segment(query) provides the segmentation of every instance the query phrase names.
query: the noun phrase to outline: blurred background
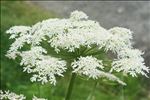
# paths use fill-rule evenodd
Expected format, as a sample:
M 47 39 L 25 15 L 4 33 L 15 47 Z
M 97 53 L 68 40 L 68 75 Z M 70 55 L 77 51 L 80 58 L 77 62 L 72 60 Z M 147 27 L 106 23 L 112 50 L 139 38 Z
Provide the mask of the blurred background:
M 1 90 L 10 90 L 19 94 L 21 93 L 27 95 L 27 100 L 31 100 L 32 96 L 34 95 L 38 97 L 48 98 L 48 100 L 63 100 L 66 91 L 70 76 L 68 74 L 63 78 L 59 79 L 56 86 L 49 85 L 51 84 L 42 85 L 38 83 L 31 83 L 29 79 L 31 77 L 27 73 L 23 73 L 22 65 L 21 67 L 18 61 L 11 60 L 5 57 L 5 55 L 12 41 L 8 39 L 10 37 L 4 32 L 12 26 L 17 25 L 32 25 L 39 21 L 41 21 L 45 19 L 58 17 L 60 18 L 65 17 L 65 18 L 69 17 L 70 12 L 76 10 L 80 10 L 85 12 L 89 17 L 89 19 L 95 20 L 99 22 L 101 26 L 105 27 L 107 29 L 117 26 L 125 27 L 131 29 L 134 33 L 134 47 L 144 51 L 145 52 L 144 56 L 146 65 L 150 67 L 150 7 L 150 1 L 120 1 L 122 2 L 114 1 L 106 1 L 108 2 L 100 1 L 25 1 L 27 2 L 19 1 L 1 1 L 1 46 L 0 44 L 1 52 L 1 73 L 0 71 L 1 79 L 0 77 L 1 83 Z M 124 79 L 128 85 L 124 87 L 114 84 L 107 84 L 100 81 L 95 90 L 92 100 L 150 100 L 150 79 L 140 76 L 138 78 L 134 78 L 130 77 Z M 87 100 L 88 96 L 94 85 L 93 80 L 87 80 L 77 77 L 72 95 L 71 100 Z

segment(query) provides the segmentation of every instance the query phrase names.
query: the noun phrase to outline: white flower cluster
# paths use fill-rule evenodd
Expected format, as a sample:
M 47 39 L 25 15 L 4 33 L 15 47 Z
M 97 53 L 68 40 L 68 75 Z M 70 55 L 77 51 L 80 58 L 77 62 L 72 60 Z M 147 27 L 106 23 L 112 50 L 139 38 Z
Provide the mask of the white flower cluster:
M 73 61 L 71 65 L 73 66 L 71 67 L 75 70 L 73 72 L 85 75 L 93 78 L 96 79 L 100 76 L 101 71 L 104 67 L 102 61 L 95 58 L 91 56 L 86 56 L 88 57 L 81 57 L 76 61 L 75 59 L 74 63 Z
M 20 49 L 25 45 L 25 43 L 29 44 L 31 41 L 32 36 L 33 35 L 29 34 L 29 32 L 31 29 L 31 27 L 25 26 L 13 26 L 15 27 L 11 27 L 8 31 L 7 29 L 6 33 L 11 34 L 10 39 L 15 39 L 15 42 L 11 44 L 11 46 L 9 50 L 7 51 L 7 55 L 6 56 L 10 58 L 15 59 L 20 52 L 17 50 Z
M 88 78 L 98 79 L 96 78 L 103 77 L 110 79 L 108 80 L 116 81 L 121 84 L 123 85 L 127 85 L 118 78 L 112 74 L 104 71 L 104 69 L 103 71 L 104 67 L 102 61 L 103 60 L 99 60 L 91 56 L 86 56 L 88 57 L 80 57 L 76 62 L 76 60 L 71 64 L 73 69 L 75 70 L 72 72 L 77 73 L 78 73 L 82 75 L 82 74 L 88 76 L 90 77 Z
M 37 47 L 32 47 L 31 50 L 27 51 L 23 51 L 20 55 L 22 58 L 21 63 L 19 64 L 26 66 L 25 68 L 24 66 L 24 71 L 27 71 L 29 73 L 36 73 L 32 76 L 31 80 L 32 82 L 37 81 L 41 81 L 42 83 L 43 84 L 48 82 L 49 81 L 50 81 L 52 85 L 53 83 L 55 86 L 56 82 L 55 75 L 59 76 L 63 76 L 63 74 L 61 73 L 65 72 L 66 68 L 65 65 L 66 67 L 66 62 L 57 58 L 51 57 L 52 56 L 43 55 L 43 53 L 47 54 L 46 50 L 39 46 L 35 46 Z
M 113 27 L 115 28 L 112 28 L 108 30 L 110 33 L 110 34 L 106 43 L 106 46 L 105 47 L 107 51 L 110 50 L 115 53 L 120 51 L 121 49 L 126 48 L 131 48 L 131 41 L 130 41 L 132 38 L 132 32 L 129 30 L 125 28 L 117 27 Z
M 11 27 L 8 31 L 7 29 L 6 33 L 11 34 L 10 39 L 13 39 L 17 37 L 25 34 L 29 32 L 31 28 L 32 27 L 26 26 L 15 26 Z
M 8 90 L 9 91 L 4 91 L 0 90 L 0 100 L 25 100 L 27 98 L 25 96 L 21 94 L 19 95 L 15 93 L 11 92 Z M 35 96 L 33 96 L 32 100 L 48 100 L 43 98 L 38 98 Z
M 149 73 L 149 68 L 145 66 L 144 59 L 142 56 L 143 54 L 140 50 L 136 49 L 133 49 L 131 41 L 132 37 L 132 32 L 129 30 L 124 28 L 118 27 L 117 27 L 110 29 L 109 32 L 114 35 L 116 35 L 113 37 L 115 37 L 119 36 L 119 38 L 113 41 L 115 42 L 114 47 L 112 43 L 111 45 L 113 46 L 109 49 L 111 50 L 116 53 L 117 53 L 117 54 L 118 60 L 117 58 L 114 62 L 113 60 L 111 71 L 110 69 L 111 72 L 114 70 L 118 72 L 122 71 L 127 74 L 128 73 L 133 77 L 137 76 L 137 74 L 141 74 L 147 77 L 148 77 L 146 73 Z
M 88 16 L 84 13 L 81 11 L 77 11 L 77 10 L 73 12 L 72 12 L 70 17 L 72 18 L 70 19 L 77 20 L 84 19 L 88 19 Z
M 134 77 L 135 76 L 137 76 L 137 74 L 141 74 L 147 77 L 148 77 L 146 73 L 145 72 L 149 73 L 147 72 L 149 72 L 149 68 L 144 65 L 144 60 L 141 56 L 143 53 L 140 51 L 136 49 L 132 49 L 126 48 L 127 49 L 123 49 L 122 52 L 121 50 L 118 56 L 118 59 L 112 63 L 112 67 L 113 66 L 111 70 L 114 70 L 118 72 L 123 71 L 124 73 L 128 73 Z
M 6 99 L 11 100 L 25 100 L 27 98 L 25 96 L 21 94 L 19 95 L 16 94 L 12 92 L 8 91 L 4 91 L 4 93 L 1 89 L 0 91 L 0 100 L 8 100 Z
M 141 55 L 143 54 L 139 51 L 133 49 L 131 41 L 132 37 L 132 32 L 128 29 L 119 27 L 115 27 L 108 30 L 100 26 L 99 23 L 91 20 L 88 20 L 88 16 L 84 13 L 80 11 L 75 11 L 71 13 L 70 18 L 66 19 L 57 19 L 59 18 L 45 20 L 34 25 L 30 27 L 26 26 L 15 26 L 10 28 L 7 32 L 11 35 L 10 38 L 16 40 L 12 44 L 9 51 L 8 51 L 6 56 L 10 58 L 14 59 L 18 56 L 22 56 L 21 65 L 27 66 L 23 69 L 29 73 L 34 73 L 33 78 L 32 76 L 31 81 L 41 81 L 43 84 L 50 81 L 52 84 L 56 84 L 56 76 L 62 76 L 63 72 L 65 72 L 66 68 L 66 61 L 64 61 L 59 58 L 55 58 L 50 56 L 47 52 L 42 46 L 43 41 L 48 43 L 50 48 L 52 47 L 58 54 L 61 52 L 61 49 L 74 53 L 78 49 L 81 47 L 85 47 L 87 49 L 92 48 L 93 44 L 97 46 L 98 50 L 103 49 L 107 52 L 111 51 L 117 55 L 117 59 L 114 60 L 110 69 L 111 72 L 115 71 L 120 72 L 128 73 L 133 76 L 136 76 L 136 74 L 141 74 L 146 76 L 146 74 L 150 70 L 144 64 L 144 60 Z M 105 69 L 102 62 L 103 59 L 97 59 L 91 55 L 86 55 L 85 57 L 79 56 L 73 59 L 78 59 L 72 63 L 73 72 L 76 72 L 90 77 L 96 79 L 101 76 L 106 77 L 112 80 L 117 80 L 119 83 L 118 78 L 109 73 L 105 73 Z M 21 48 L 26 44 L 30 45 L 31 49 L 28 51 L 22 51 Z

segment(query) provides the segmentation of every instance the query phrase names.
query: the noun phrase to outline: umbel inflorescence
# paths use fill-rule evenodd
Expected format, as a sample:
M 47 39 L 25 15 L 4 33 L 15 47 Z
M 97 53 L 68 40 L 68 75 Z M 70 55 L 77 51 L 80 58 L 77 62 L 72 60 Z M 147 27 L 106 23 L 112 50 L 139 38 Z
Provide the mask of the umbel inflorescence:
M 8 90 L 9 91 L 4 91 L 0 90 L 0 100 L 25 100 L 27 98 L 22 94 L 19 95 L 13 92 L 11 92 Z M 32 100 L 48 100 L 43 98 L 38 98 L 35 96 L 33 96 Z
M 147 77 L 147 74 L 149 71 L 148 67 L 145 66 L 143 56 L 142 58 L 143 53 L 139 50 L 132 47 L 132 32 L 128 29 L 120 27 L 115 27 L 108 30 L 102 27 L 99 23 L 95 21 L 89 20 L 87 15 L 80 11 L 73 11 L 68 19 L 61 19 L 57 18 L 45 20 L 39 22 L 32 26 L 14 26 L 9 29 L 6 33 L 10 34 L 10 39 L 13 39 L 14 41 L 11 45 L 6 55 L 8 58 L 14 59 L 19 56 L 21 59 L 20 65 L 24 66 L 23 68 L 25 72 L 32 74 L 31 80 L 32 82 L 37 81 L 41 82 L 43 84 L 49 82 L 55 85 L 57 76 L 63 76 L 64 73 L 69 70 L 76 74 L 86 76 L 90 78 L 97 79 L 102 77 L 114 81 L 116 81 L 124 86 L 126 84 L 113 74 L 117 72 L 125 74 L 130 75 L 134 77 L 138 74 L 141 74 Z M 110 51 L 116 56 L 113 58 L 108 56 Z

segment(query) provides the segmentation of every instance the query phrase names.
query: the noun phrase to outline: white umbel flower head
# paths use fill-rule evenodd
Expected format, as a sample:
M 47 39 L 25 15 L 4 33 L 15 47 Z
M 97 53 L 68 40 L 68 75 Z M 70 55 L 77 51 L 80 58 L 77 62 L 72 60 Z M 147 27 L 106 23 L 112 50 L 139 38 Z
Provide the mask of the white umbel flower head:
M 25 43 L 28 43 L 28 45 L 31 41 L 31 35 L 27 35 L 29 34 L 21 36 L 18 38 L 16 38 L 15 42 L 11 44 L 11 46 L 9 50 L 7 52 L 6 56 L 11 59 L 15 59 L 20 52 L 19 53 L 18 49 L 21 49 Z
M 80 57 L 76 62 L 75 60 L 72 64 L 71 63 L 73 70 L 74 68 L 73 73 L 79 73 L 81 75 L 85 75 L 89 77 L 90 78 L 96 79 L 100 77 L 108 78 L 109 80 L 116 81 L 121 84 L 123 85 L 127 85 L 125 83 L 115 76 L 114 75 L 103 71 L 104 67 L 102 61 L 103 60 L 98 60 L 98 59 L 91 56 L 86 56 L 88 57 Z
M 40 61 L 37 61 L 36 64 L 35 70 L 34 68 L 33 71 L 34 73 L 38 73 L 40 75 L 33 75 L 33 78 L 32 76 L 31 81 L 42 81 L 42 84 L 47 83 L 49 80 L 50 82 L 50 83 L 55 85 L 56 84 L 56 80 L 55 75 L 59 76 L 63 76 L 63 72 L 64 73 L 66 69 L 65 65 L 66 67 L 66 62 L 64 61 L 62 61 L 56 58 L 54 58 L 47 56 L 48 57 L 43 57 L 45 58 Z
M 130 42 L 130 41 L 132 38 L 132 33 L 134 33 L 130 30 L 126 28 L 119 27 L 116 27 L 109 29 L 109 33 L 110 32 L 115 35 L 115 34 L 120 36 L 120 37 L 125 39 L 123 40 L 126 40 L 129 44 Z
M 147 77 L 149 77 L 145 74 L 149 72 L 148 66 L 147 68 L 144 63 L 144 62 L 138 59 L 132 58 L 123 58 L 125 59 L 120 59 L 113 62 L 112 65 L 113 66 L 112 69 L 118 72 L 123 71 L 124 73 L 128 73 L 133 77 L 137 76 L 137 74 L 141 74 Z
M 6 33 L 11 34 L 10 39 L 13 39 L 19 36 L 20 35 L 22 35 L 28 33 L 30 31 L 31 27 L 27 26 L 15 26 L 11 27 L 8 31 L 7 29 Z
M 28 66 L 27 65 L 35 66 L 37 60 L 41 60 L 44 56 L 45 53 L 46 55 L 47 51 L 45 49 L 40 46 L 34 46 L 36 47 L 32 47 L 31 50 L 27 51 L 23 51 L 20 55 L 22 58 L 20 65 Z
M 86 56 L 88 57 L 82 57 L 78 58 L 78 60 L 73 62 L 71 65 L 72 65 L 73 71 L 73 72 L 85 75 L 91 78 L 97 79 L 99 77 L 100 73 L 100 71 L 99 70 L 104 68 L 104 67 L 101 60 L 99 60 L 91 56 Z
M 118 58 L 135 58 L 139 59 L 140 58 L 144 60 L 142 56 L 142 55 L 145 53 L 137 49 L 125 48 L 121 50 L 118 54 Z
M 56 76 L 63 76 L 63 73 L 66 71 L 67 67 L 66 68 L 67 63 L 71 61 L 71 65 L 74 73 L 79 73 L 80 75 L 84 75 L 96 79 L 101 77 L 105 77 L 111 80 L 114 80 L 118 82 L 123 84 L 124 83 L 118 79 L 113 73 L 108 73 L 105 68 L 102 62 L 106 58 L 97 59 L 96 56 L 91 53 L 87 52 L 89 50 L 94 48 L 95 52 L 104 51 L 105 55 L 110 51 L 116 54 L 117 59 L 111 59 L 113 65 L 108 67 L 111 72 L 115 71 L 120 72 L 127 73 L 133 76 L 135 76 L 138 74 L 146 75 L 149 71 L 148 67 L 145 66 L 143 57 L 142 56 L 143 53 L 136 49 L 133 49 L 131 40 L 132 38 L 132 32 L 128 29 L 120 27 L 115 27 L 108 30 L 102 27 L 99 23 L 95 21 L 89 20 L 87 15 L 83 12 L 79 11 L 75 11 L 71 13 L 69 18 L 65 18 L 61 19 L 57 18 L 45 20 L 39 22 L 32 26 L 16 26 L 12 27 L 6 32 L 10 34 L 10 39 L 14 39 L 14 43 L 12 43 L 6 55 L 8 57 L 14 59 L 18 56 L 22 57 L 20 65 L 26 66 L 22 68 L 28 73 L 32 73 L 31 81 L 39 81 L 43 84 L 49 82 L 55 85 L 56 83 Z M 65 52 L 70 59 L 61 60 L 61 56 L 63 59 L 65 54 L 61 52 Z M 25 45 L 27 45 L 30 49 L 23 51 Z M 99 56 L 102 54 L 95 54 Z M 83 51 L 82 49 L 86 49 Z
M 77 11 L 72 12 L 70 16 L 71 19 L 75 20 L 88 19 L 88 16 L 84 13 L 81 11 L 75 10 Z
M 66 67 L 66 62 L 57 58 L 52 57 L 48 56 L 46 56 L 42 53 L 47 53 L 45 49 L 38 46 L 36 47 L 32 47 L 31 50 L 22 52 L 20 56 L 22 57 L 21 63 L 19 64 L 26 66 L 25 68 L 24 66 L 24 71 L 27 71 L 29 73 L 33 73 L 35 74 L 31 77 L 31 81 L 33 81 L 31 82 L 38 81 L 42 82 L 42 84 L 49 82 L 50 82 L 50 83 L 55 85 L 56 84 L 56 80 L 55 75 L 59 76 L 63 76 L 62 73 L 65 72 L 66 68 L 65 65 Z
M 90 47 L 93 44 L 95 44 L 100 48 L 104 47 L 105 44 L 109 34 L 109 32 L 105 29 L 101 27 L 100 26 L 98 23 L 90 20 L 86 21 L 84 21 L 72 22 L 71 26 L 62 30 L 63 31 L 65 32 L 63 34 L 59 33 L 61 34 L 57 34 L 52 38 L 51 38 L 49 42 L 52 47 L 54 47 L 56 51 L 59 51 L 59 48 L 68 50 L 70 52 L 75 52 L 73 51 L 77 48 L 80 48 L 80 46 Z M 67 31 L 64 31 L 65 30 Z
M 25 96 L 21 94 L 19 95 L 9 91 L 8 89 L 8 91 L 4 91 L 0 90 L 0 100 L 6 100 L 4 99 L 8 100 L 6 99 L 11 100 L 25 100 L 27 98 Z
M 121 49 L 126 48 L 131 48 L 131 41 L 130 41 L 132 38 L 132 32 L 128 29 L 119 27 L 115 27 L 110 29 L 109 30 L 110 34 L 106 43 L 106 51 L 111 50 L 111 51 L 117 53 L 118 51 L 119 53 Z
M 145 74 L 149 72 L 149 68 L 145 66 L 144 60 L 142 56 L 143 53 L 140 51 L 136 49 L 132 49 L 126 48 L 124 49 L 122 49 L 118 55 L 118 59 L 112 63 L 112 67 L 111 71 L 114 70 L 118 72 L 123 71 L 124 73 L 128 73 L 132 76 L 134 77 L 138 75 L 136 74 L 141 74 L 147 77 L 149 77 Z
M 13 92 L 11 92 L 8 90 L 9 91 L 4 91 L 0 90 L 0 100 L 25 100 L 26 98 L 23 94 L 19 94 L 19 95 Z M 39 98 L 35 97 L 37 96 L 33 96 L 32 100 L 47 100 L 49 99 Z

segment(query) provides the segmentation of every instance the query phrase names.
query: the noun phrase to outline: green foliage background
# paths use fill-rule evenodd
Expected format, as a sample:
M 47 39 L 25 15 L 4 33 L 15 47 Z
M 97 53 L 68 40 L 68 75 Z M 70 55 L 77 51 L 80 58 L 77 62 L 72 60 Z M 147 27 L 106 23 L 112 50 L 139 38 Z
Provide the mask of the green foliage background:
M 53 12 L 47 11 L 41 8 L 22 1 L 1 1 L 1 29 L 0 27 L 1 33 L 1 46 L 0 44 L 1 52 L 1 73 L 0 71 L 1 79 L 1 89 L 4 90 L 10 90 L 17 93 L 18 94 L 23 94 L 27 96 L 27 100 L 31 100 L 32 96 L 34 95 L 38 97 L 48 98 L 48 100 L 63 100 L 65 95 L 70 77 L 70 73 L 66 73 L 64 78 L 59 78 L 56 86 L 49 85 L 51 84 L 42 85 L 38 83 L 31 83 L 29 79 L 30 77 L 31 76 L 26 73 L 22 72 L 23 71 L 22 66 L 20 66 L 18 61 L 11 60 L 5 57 L 5 55 L 12 41 L 12 40 L 7 39 L 10 37 L 4 32 L 12 26 L 17 25 L 32 25 L 39 21 L 42 21 L 43 19 L 52 18 L 56 17 L 56 14 Z M 92 100 L 149 100 L 150 98 L 149 96 L 148 98 L 149 92 L 147 89 L 147 85 L 144 85 L 145 82 L 140 78 L 138 78 L 140 79 L 128 77 L 130 78 L 124 78 L 125 82 L 129 85 L 123 87 L 117 84 L 103 80 L 100 79 L 98 84 L 96 87 Z M 94 86 L 95 82 L 94 81 L 90 79 L 86 79 L 78 76 L 76 80 L 71 100 L 87 100 L 88 96 L 92 90 Z

